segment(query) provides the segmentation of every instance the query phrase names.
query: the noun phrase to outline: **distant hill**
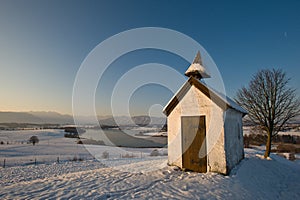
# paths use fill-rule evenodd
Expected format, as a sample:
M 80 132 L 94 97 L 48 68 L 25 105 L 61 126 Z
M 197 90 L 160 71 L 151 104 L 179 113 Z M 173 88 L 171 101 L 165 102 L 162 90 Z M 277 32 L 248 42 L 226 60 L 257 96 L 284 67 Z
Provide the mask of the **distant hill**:
M 0 112 L 0 123 L 27 123 L 42 124 L 46 123 L 55 124 L 73 124 L 73 117 L 69 115 L 63 115 L 56 112 Z
M 0 123 L 34 123 L 39 124 L 43 123 L 42 119 L 38 118 L 40 117 L 35 116 L 32 114 L 24 112 L 0 112 Z
M 166 123 L 166 118 L 162 117 L 151 117 L 151 118 L 148 116 L 136 116 L 132 117 L 124 116 L 121 116 L 117 117 L 112 117 L 104 119 L 100 119 L 99 122 L 102 125 L 114 126 L 119 125 L 123 126 L 128 125 L 133 126 L 137 125 L 142 126 L 146 126 L 150 124 L 153 125 L 162 125 Z
M 55 112 L 28 112 L 31 114 L 42 120 L 44 123 L 59 124 L 73 124 L 74 122 L 73 117 L 70 115 L 66 115 Z
M 73 116 L 69 115 L 65 115 L 55 112 L 0 112 L 0 123 L 20 123 L 43 124 L 74 124 Z M 130 117 L 122 116 L 118 117 L 104 116 L 98 116 L 99 123 L 102 125 L 114 126 L 119 125 L 123 126 L 128 125 L 132 126 L 135 125 L 145 126 L 149 124 L 158 125 L 165 124 L 167 118 L 159 117 L 139 116 Z M 79 119 L 81 124 L 88 124 L 92 121 L 91 118 L 93 117 L 84 116 L 80 116 Z

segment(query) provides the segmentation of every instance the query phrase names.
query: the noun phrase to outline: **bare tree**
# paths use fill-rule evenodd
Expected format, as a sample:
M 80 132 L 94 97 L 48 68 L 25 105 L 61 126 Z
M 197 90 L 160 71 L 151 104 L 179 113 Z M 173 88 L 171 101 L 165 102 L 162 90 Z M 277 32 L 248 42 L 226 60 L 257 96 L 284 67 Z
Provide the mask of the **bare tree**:
M 283 130 L 284 126 L 292 119 L 300 114 L 300 99 L 297 97 L 295 89 L 288 87 L 290 79 L 286 77 L 286 73 L 281 70 L 275 69 L 269 70 L 267 69 L 258 71 L 253 77 L 248 86 L 249 87 L 244 87 L 238 91 L 235 100 L 240 105 L 248 111 L 248 118 L 255 124 L 259 126 L 257 127 L 267 134 L 266 150 L 264 156 L 266 159 L 270 154 L 272 137 L 278 134 L 279 131 Z
M 32 143 L 34 146 L 36 142 L 37 144 L 39 141 L 38 137 L 36 136 L 31 136 L 29 140 L 29 143 Z

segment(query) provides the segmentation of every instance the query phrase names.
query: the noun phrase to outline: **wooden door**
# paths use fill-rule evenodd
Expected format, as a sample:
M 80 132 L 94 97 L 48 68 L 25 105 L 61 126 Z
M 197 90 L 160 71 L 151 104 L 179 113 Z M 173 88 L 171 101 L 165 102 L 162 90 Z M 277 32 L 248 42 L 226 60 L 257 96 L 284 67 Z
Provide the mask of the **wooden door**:
M 183 164 L 183 168 L 194 171 L 199 172 L 207 172 L 207 159 L 206 144 L 205 137 L 206 135 L 205 116 L 182 116 L 181 118 L 182 132 L 182 150 L 184 151 L 182 156 Z M 202 145 L 205 155 L 204 157 L 200 158 L 199 154 L 201 147 Z

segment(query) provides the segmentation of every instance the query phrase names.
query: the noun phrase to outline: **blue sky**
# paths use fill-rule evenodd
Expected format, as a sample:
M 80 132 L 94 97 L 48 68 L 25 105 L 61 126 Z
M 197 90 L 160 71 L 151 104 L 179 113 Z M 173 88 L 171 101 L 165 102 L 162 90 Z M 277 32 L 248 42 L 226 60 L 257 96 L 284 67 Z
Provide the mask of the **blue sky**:
M 238 89 L 247 84 L 254 73 L 263 68 L 283 68 L 291 79 L 291 86 L 297 89 L 300 95 L 299 65 L 300 61 L 300 1 L 160 1 L 75 1 L 71 0 L 53 1 L 29 1 L 0 0 L 0 82 L 1 88 L 0 111 L 57 111 L 61 113 L 72 114 L 72 90 L 76 74 L 82 62 L 92 49 L 101 42 L 118 33 L 129 29 L 141 27 L 162 27 L 172 29 L 183 33 L 194 39 L 204 47 L 216 63 L 223 79 L 227 94 L 233 98 Z M 110 98 L 113 87 L 117 80 L 132 67 L 140 64 L 152 62 L 167 64 L 181 73 L 185 71 L 189 63 L 176 55 L 158 50 L 145 50 L 130 53 L 121 57 L 112 64 L 107 71 L 105 77 L 99 83 L 96 98 L 96 105 L 99 116 L 110 114 Z M 166 104 L 173 94 L 166 88 L 154 85 L 140 87 L 132 97 L 129 106 L 132 114 L 144 114 L 152 104 Z

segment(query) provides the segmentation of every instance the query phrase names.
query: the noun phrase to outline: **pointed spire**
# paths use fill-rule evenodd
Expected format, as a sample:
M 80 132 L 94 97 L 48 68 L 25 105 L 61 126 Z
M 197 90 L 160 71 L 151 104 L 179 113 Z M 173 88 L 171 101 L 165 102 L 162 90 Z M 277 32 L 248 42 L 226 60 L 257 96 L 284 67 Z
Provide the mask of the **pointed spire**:
M 201 65 L 202 65 L 202 61 L 200 53 L 200 51 L 198 51 L 195 58 L 194 59 L 193 64 L 196 63 L 197 63 Z
M 198 51 L 195 58 L 193 62 L 189 67 L 185 73 L 186 76 L 191 77 L 191 76 L 195 78 L 201 80 L 199 79 L 206 78 L 210 78 L 210 76 L 209 74 L 203 65 L 202 62 L 200 51 Z

